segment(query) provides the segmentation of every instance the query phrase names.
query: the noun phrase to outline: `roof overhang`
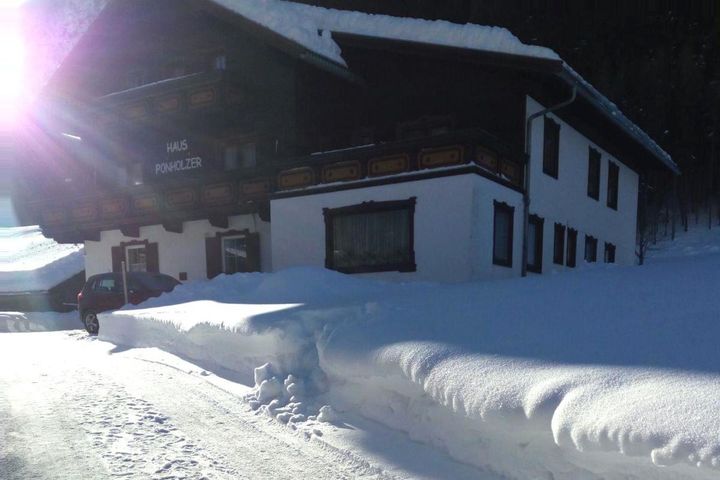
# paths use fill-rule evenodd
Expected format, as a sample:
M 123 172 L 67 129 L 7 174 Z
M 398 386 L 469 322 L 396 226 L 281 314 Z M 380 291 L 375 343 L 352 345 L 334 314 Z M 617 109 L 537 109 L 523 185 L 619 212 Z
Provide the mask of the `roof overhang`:
M 374 48 L 381 48 L 386 51 L 394 51 L 407 54 L 417 54 L 493 66 L 521 71 L 532 72 L 555 77 L 568 86 L 577 88 L 578 97 L 590 104 L 594 110 L 606 118 L 646 152 L 664 168 L 676 175 L 680 174 L 680 170 L 671 157 L 640 128 L 624 115 L 608 98 L 603 95 L 562 60 L 536 57 L 460 47 L 386 38 L 382 38 L 346 33 L 333 33 L 333 38 L 341 45 Z

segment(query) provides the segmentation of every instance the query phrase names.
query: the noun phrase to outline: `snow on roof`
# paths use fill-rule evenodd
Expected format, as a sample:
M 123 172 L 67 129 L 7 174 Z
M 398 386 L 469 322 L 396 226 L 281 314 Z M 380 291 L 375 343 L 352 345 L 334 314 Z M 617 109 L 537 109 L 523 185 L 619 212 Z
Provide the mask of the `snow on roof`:
M 330 33 L 346 33 L 386 39 L 408 41 L 488 52 L 531 57 L 541 59 L 562 61 L 566 80 L 577 86 L 592 103 L 672 171 L 679 174 L 679 169 L 670 156 L 638 126 L 623 114 L 617 106 L 603 95 L 566 63 L 552 50 L 546 47 L 524 44 L 508 30 L 500 27 L 469 24 L 458 24 L 447 21 L 397 17 L 331 9 L 278 0 L 211 0 L 216 3 L 278 34 L 303 46 L 311 51 L 336 63 L 346 66 L 339 46 L 332 38 Z
M 55 286 L 84 270 L 83 245 L 67 245 L 59 244 L 50 239 L 45 238 L 37 226 L 26 227 L 0 228 L 0 294 L 45 291 Z
M 328 33 L 345 33 L 455 47 L 553 60 L 560 60 L 559 56 L 549 48 L 524 44 L 506 28 L 468 24 L 462 25 L 446 21 L 396 17 L 352 11 L 345 11 L 294 3 L 281 0 L 212 0 L 212 1 L 301 45 L 316 53 L 342 65 L 347 65 L 341 55 L 341 50 Z

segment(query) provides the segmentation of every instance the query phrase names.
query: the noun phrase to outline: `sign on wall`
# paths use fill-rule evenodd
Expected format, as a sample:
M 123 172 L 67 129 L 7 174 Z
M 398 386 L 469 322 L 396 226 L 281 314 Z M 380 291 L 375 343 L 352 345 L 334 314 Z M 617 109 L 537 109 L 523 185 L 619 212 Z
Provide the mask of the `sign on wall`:
M 205 167 L 204 160 L 206 150 L 200 142 L 194 142 L 185 136 L 180 138 L 168 139 L 163 143 L 162 147 L 164 154 L 164 160 L 154 163 L 153 168 L 153 172 L 154 176 L 162 176 L 201 169 Z

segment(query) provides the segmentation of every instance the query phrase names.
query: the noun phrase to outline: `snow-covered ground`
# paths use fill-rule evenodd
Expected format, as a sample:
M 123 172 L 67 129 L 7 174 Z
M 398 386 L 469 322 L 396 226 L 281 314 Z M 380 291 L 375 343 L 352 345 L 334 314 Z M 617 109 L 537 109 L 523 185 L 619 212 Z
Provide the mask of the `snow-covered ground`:
M 407 440 L 406 436 L 363 418 L 348 416 L 343 423 L 309 422 L 301 429 L 292 430 L 265 416 L 257 416 L 242 399 L 251 390 L 158 349 L 128 349 L 97 340 L 77 331 L 0 335 L 0 476 L 3 480 L 127 478 L 141 480 L 165 479 L 292 480 L 310 478 L 322 480 L 359 479 L 386 480 L 435 479 L 458 480 L 497 480 L 493 476 L 459 464 L 434 449 Z
M 45 291 L 55 286 L 82 271 L 84 266 L 83 246 L 59 244 L 51 239 L 45 238 L 38 226 L 23 227 L 0 228 L 0 293 L 11 293 Z
M 720 281 L 720 255 L 713 252 L 720 230 L 682 235 L 677 243 L 653 253 L 645 267 L 592 266 L 567 274 L 459 285 L 423 284 L 388 284 L 317 269 L 294 269 L 274 274 L 225 275 L 210 282 L 185 285 L 144 305 L 101 316 L 101 337 L 118 344 L 162 347 L 207 367 L 237 371 L 236 379 L 255 387 L 245 398 L 258 415 L 272 417 L 295 431 L 320 418 L 340 422 L 360 416 L 408 433 L 410 438 L 436 447 L 462 462 L 511 478 L 591 479 L 658 478 L 716 478 L 720 471 L 720 355 L 718 347 L 720 300 L 712 290 Z M 701 249 L 705 255 L 686 255 Z

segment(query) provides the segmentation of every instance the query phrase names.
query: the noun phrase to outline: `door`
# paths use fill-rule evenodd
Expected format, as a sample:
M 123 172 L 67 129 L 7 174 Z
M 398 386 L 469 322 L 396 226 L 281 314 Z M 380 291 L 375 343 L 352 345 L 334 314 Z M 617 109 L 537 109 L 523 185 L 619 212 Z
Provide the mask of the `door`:
M 88 308 L 98 312 L 117 309 L 123 306 L 124 302 L 124 294 L 121 279 L 118 275 L 104 275 L 97 278 L 92 287 L 92 300 Z

